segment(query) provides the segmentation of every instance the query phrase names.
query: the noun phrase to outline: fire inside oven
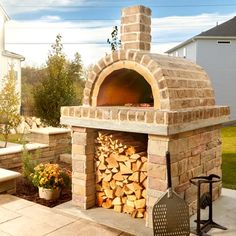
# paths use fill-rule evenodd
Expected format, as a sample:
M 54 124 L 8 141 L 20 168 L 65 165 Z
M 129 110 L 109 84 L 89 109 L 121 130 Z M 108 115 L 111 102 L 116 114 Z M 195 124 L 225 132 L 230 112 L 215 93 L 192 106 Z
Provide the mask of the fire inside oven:
M 113 71 L 103 82 L 100 87 L 97 102 L 97 106 L 118 106 L 153 107 L 153 102 L 154 104 L 153 97 L 151 87 L 142 75 L 133 70 L 124 68 L 119 70 Z

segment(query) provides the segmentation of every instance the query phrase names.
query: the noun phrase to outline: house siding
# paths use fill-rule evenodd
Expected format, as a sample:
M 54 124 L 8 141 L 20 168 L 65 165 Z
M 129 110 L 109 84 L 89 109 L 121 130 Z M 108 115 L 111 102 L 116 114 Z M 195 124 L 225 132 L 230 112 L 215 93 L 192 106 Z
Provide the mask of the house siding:
M 197 45 L 197 41 L 192 41 L 191 43 L 187 44 L 184 46 L 176 50 L 169 54 L 169 55 L 178 57 L 182 57 L 192 61 L 195 62 L 196 62 L 196 53 Z
M 4 85 L 4 80 L 5 82 L 4 76 L 5 78 L 8 74 L 10 69 L 10 65 L 13 65 L 16 72 L 17 78 L 16 83 L 16 87 L 17 91 L 21 97 L 21 60 L 10 56 L 6 56 L 2 54 L 5 50 L 5 23 L 7 19 L 4 12 L 0 9 L 0 90 Z
M 206 71 L 211 79 L 211 81 L 215 91 L 216 101 L 218 104 L 225 105 L 229 105 L 231 110 L 231 118 L 236 121 L 236 94 L 235 90 L 236 86 L 235 87 L 236 81 L 236 63 L 235 65 L 236 57 L 236 39 L 231 39 L 229 44 L 218 44 L 219 39 L 198 39 L 197 56 L 196 63 L 202 66 Z

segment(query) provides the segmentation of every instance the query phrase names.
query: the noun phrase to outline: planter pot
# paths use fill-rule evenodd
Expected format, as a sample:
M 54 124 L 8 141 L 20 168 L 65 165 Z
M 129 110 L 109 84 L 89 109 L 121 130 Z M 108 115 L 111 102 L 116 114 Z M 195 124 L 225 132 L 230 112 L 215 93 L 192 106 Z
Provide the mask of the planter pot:
M 47 200 L 55 200 L 59 198 L 60 197 L 61 189 L 47 189 L 42 187 L 38 187 L 39 191 L 39 197 Z

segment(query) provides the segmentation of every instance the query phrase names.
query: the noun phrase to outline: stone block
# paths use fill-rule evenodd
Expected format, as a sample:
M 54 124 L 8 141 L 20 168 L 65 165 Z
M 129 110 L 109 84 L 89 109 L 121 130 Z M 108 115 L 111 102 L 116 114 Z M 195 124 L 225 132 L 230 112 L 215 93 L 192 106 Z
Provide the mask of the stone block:
M 151 177 L 150 175 L 148 183 L 148 188 L 160 191 L 164 191 L 162 192 L 166 191 L 167 187 L 167 185 L 166 181 L 160 180 L 159 178 Z
M 175 191 L 179 194 L 180 194 L 184 192 L 191 186 L 190 182 L 186 182 L 186 183 L 181 184 L 176 187 L 175 186 Z
M 91 144 L 89 145 L 94 145 L 95 135 L 95 133 L 84 133 L 74 132 L 72 138 L 72 143 L 75 144 L 82 145 L 86 145 Z
M 188 168 L 191 169 L 192 169 L 200 165 L 201 163 L 201 158 L 199 153 L 198 155 L 192 156 L 188 158 Z
M 148 163 L 148 173 L 149 177 L 155 177 L 161 180 L 166 180 L 166 165 L 162 165 L 158 164 Z
M 148 143 L 148 154 L 151 155 L 164 156 L 166 155 L 166 151 L 168 151 L 168 142 L 155 140 L 150 140 L 149 138 Z
M 183 174 L 184 173 L 188 170 L 188 159 L 186 158 L 178 162 L 178 171 L 179 175 Z
M 165 156 L 161 156 L 157 155 L 149 154 L 148 157 L 149 162 L 152 163 L 163 165 L 167 164 L 166 163 L 166 158 Z
M 77 154 L 86 155 L 93 154 L 94 152 L 94 147 L 95 149 L 94 145 L 90 144 L 86 145 L 81 145 L 73 144 L 72 147 L 72 154 Z

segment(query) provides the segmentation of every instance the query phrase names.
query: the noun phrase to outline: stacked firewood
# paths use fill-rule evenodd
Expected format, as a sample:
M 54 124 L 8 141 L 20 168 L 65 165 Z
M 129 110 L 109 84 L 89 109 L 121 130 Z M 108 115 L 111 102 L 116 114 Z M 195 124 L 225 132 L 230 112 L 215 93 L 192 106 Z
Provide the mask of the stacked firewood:
M 117 132 L 99 131 L 97 139 L 96 152 L 95 156 L 96 164 L 96 185 L 97 205 L 104 208 L 112 208 L 117 212 L 122 212 L 130 214 L 133 218 L 143 218 L 146 214 L 146 196 L 147 174 L 147 146 L 144 140 L 140 140 L 135 136 L 122 132 Z

